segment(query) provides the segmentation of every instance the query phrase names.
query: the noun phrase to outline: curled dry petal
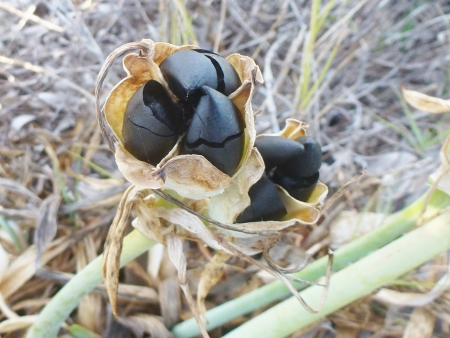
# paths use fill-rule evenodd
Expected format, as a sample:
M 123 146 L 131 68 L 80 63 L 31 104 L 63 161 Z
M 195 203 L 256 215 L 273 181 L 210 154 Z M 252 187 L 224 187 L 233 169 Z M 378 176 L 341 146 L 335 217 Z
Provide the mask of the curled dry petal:
M 119 168 L 127 180 L 140 187 L 154 189 L 163 188 L 175 190 L 182 196 L 194 199 L 200 199 L 220 193 L 231 184 L 231 177 L 223 173 L 202 156 L 198 155 L 178 155 L 180 142 L 155 166 L 138 160 L 124 149 L 122 135 L 123 121 L 128 101 L 140 87 L 150 80 L 155 80 L 162 84 L 172 97 L 176 101 L 160 71 L 159 64 L 169 55 L 179 50 L 199 48 L 193 45 L 177 46 L 166 43 L 155 43 L 151 40 L 143 40 L 139 43 L 131 43 L 120 47 L 109 56 L 100 72 L 96 93 L 98 100 L 98 91 L 105 76 L 113 61 L 119 56 L 133 49 L 139 49 L 139 54 L 127 54 L 123 60 L 123 66 L 128 76 L 115 86 L 108 96 L 102 111 L 97 108 L 99 122 L 103 133 L 110 147 L 114 151 Z M 263 79 L 260 70 L 251 58 L 237 54 L 232 54 L 227 58 L 239 75 L 242 85 L 228 97 L 237 106 L 245 121 L 245 144 L 244 151 L 240 164 L 233 177 L 239 174 L 242 164 L 246 162 L 251 152 L 255 138 L 254 118 L 251 103 L 255 85 L 262 83 Z

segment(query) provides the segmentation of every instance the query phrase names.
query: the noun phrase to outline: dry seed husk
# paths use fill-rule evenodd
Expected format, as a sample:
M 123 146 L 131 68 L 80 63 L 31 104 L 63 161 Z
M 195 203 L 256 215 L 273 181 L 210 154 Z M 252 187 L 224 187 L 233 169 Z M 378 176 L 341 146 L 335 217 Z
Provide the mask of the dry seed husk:
M 256 85 L 262 83 L 263 79 L 259 68 L 251 58 L 237 54 L 232 54 L 227 58 L 238 74 L 242 84 L 229 98 L 238 108 L 245 122 L 245 142 L 244 151 L 238 168 L 232 177 L 223 173 L 202 156 L 198 155 L 179 155 L 180 140 L 175 146 L 156 166 L 140 161 L 134 157 L 124 148 L 122 133 L 124 113 L 128 102 L 135 92 L 149 80 L 155 80 L 161 83 L 172 96 L 176 100 L 167 85 L 158 66 L 166 57 L 175 52 L 181 50 L 199 48 L 191 45 L 177 46 L 166 43 L 157 43 L 146 39 L 139 43 L 130 44 L 131 47 L 140 49 L 140 54 L 131 53 L 125 56 L 123 60 L 123 66 L 128 76 L 114 87 L 107 98 L 102 112 L 99 116 L 100 125 L 110 148 L 114 151 L 119 169 L 128 181 L 140 187 L 154 189 L 163 188 L 175 190 L 179 195 L 193 199 L 201 199 L 221 193 L 225 188 L 231 184 L 232 178 L 238 175 L 243 165 L 248 159 L 252 150 L 256 134 L 254 126 L 254 117 L 251 104 L 251 100 Z M 116 52 L 117 56 L 124 53 L 125 47 L 122 48 Z

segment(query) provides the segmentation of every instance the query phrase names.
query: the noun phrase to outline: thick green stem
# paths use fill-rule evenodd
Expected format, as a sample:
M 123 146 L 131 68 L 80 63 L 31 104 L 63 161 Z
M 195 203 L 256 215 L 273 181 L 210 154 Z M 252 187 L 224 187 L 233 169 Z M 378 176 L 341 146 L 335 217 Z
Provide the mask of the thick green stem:
M 356 239 L 335 252 L 333 270 L 337 271 L 375 250 L 387 244 L 415 226 L 418 218 L 421 214 L 426 202 L 426 194 L 408 207 L 392 215 L 384 225 L 368 234 Z M 206 314 L 208 321 L 207 330 L 213 329 L 235 318 L 251 312 L 272 302 L 286 297 L 289 293 L 286 287 L 280 282 L 276 281 L 261 287 L 256 290 L 209 310 Z M 311 281 L 316 280 L 325 274 L 328 258 L 324 257 L 308 265 L 308 266 L 293 276 L 304 280 Z M 436 189 L 432 195 L 427 207 L 425 217 L 432 217 L 444 208 L 450 205 L 450 196 Z M 199 332 L 196 322 L 191 318 L 174 326 L 172 330 L 175 337 L 185 338 L 197 336 Z
M 226 338 L 255 337 L 278 338 L 283 337 L 303 328 L 321 318 L 366 295 L 385 284 L 415 268 L 450 248 L 450 213 L 448 212 L 403 236 L 366 257 L 336 273 L 332 277 L 329 291 L 324 308 L 318 313 L 309 313 L 293 296 L 278 304 L 242 325 L 225 336 Z M 301 292 L 301 296 L 310 304 L 319 304 L 324 288 L 317 286 L 312 286 Z
M 89 293 L 98 285 L 102 282 L 102 262 L 103 256 L 101 255 L 91 262 L 62 288 L 47 304 L 40 313 L 37 320 L 28 332 L 27 338 L 46 338 L 55 337 L 64 321 L 77 306 L 83 297 Z M 156 242 L 144 236 L 138 230 L 134 230 L 124 238 L 123 248 L 121 256 L 120 265 L 123 266 L 143 253 L 153 246 Z

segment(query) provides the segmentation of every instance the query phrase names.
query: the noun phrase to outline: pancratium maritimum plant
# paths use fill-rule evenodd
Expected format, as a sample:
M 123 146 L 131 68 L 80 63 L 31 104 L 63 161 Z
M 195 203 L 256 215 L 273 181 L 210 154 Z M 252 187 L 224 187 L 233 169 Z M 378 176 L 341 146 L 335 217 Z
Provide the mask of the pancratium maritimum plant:
M 321 161 L 320 147 L 306 135 L 307 124 L 291 119 L 287 120 L 285 128 L 276 135 L 260 135 L 255 148 L 256 135 L 251 100 L 256 86 L 263 82 L 260 70 L 251 58 L 236 53 L 225 58 L 191 45 L 180 46 L 143 40 L 118 47 L 106 60 L 100 72 L 96 93 L 98 117 L 102 132 L 116 159 L 119 169 L 131 184 L 123 197 L 105 243 L 103 274 L 115 316 L 119 269 L 119 259 L 128 218 L 134 204 L 137 216 L 132 225 L 146 236 L 167 246 L 170 259 L 178 270 L 179 281 L 199 325 L 202 326 L 199 314 L 205 311 L 203 303 L 208 291 L 221 278 L 220 268 L 231 255 L 239 256 L 267 271 L 284 282 L 306 308 L 313 312 L 291 285 L 287 274 L 299 269 L 305 264 L 299 264 L 294 268 L 282 270 L 270 256 L 269 251 L 279 240 L 282 232 L 295 227 L 315 224 L 320 216 L 322 203 L 327 193 L 327 187 L 318 181 L 318 171 Z M 216 250 L 216 256 L 206 267 L 200 281 L 196 305 L 189 291 L 186 278 L 186 260 L 183 253 L 182 242 L 185 238 L 201 241 Z M 112 63 L 120 56 L 136 49 L 140 52 L 128 54 L 123 58 L 123 65 L 128 76 L 112 89 L 102 110 L 98 105 L 99 90 Z M 250 256 L 262 251 L 267 265 Z M 274 204 L 278 208 L 270 213 L 263 213 Z

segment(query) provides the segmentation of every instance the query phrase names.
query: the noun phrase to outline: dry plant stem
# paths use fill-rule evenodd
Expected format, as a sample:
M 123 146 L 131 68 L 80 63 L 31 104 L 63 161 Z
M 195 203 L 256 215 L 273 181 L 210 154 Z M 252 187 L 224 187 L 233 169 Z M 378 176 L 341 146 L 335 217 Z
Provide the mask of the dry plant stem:
M 370 233 L 355 240 L 335 251 L 333 270 L 336 271 L 340 270 L 350 263 L 355 261 L 390 242 L 415 226 L 417 220 L 420 216 L 427 200 L 428 192 L 411 205 L 391 216 L 386 224 Z M 251 312 L 272 302 L 286 297 L 290 293 L 281 282 L 275 281 L 249 293 L 211 309 L 206 314 L 209 323 L 204 325 L 208 331 L 215 328 L 237 317 Z M 308 265 L 305 269 L 291 275 L 303 280 L 314 281 L 325 275 L 328 257 L 324 257 Z M 425 217 L 429 218 L 437 215 L 444 208 L 450 205 L 450 196 L 436 189 L 432 194 L 426 210 Z M 175 337 L 194 337 L 200 333 L 193 318 L 173 326 L 172 332 Z M 331 285 L 337 282 L 332 276 Z M 313 305 L 319 302 L 312 301 Z
M 101 255 L 94 260 L 81 271 L 56 294 L 42 310 L 37 320 L 30 329 L 26 338 L 47 338 L 56 337 L 59 330 L 66 319 L 77 306 L 81 299 L 93 290 L 98 285 L 102 282 L 102 266 L 103 256 Z M 124 238 L 124 249 L 122 252 L 120 265 L 123 266 L 143 253 L 153 246 L 156 242 L 142 235 L 138 230 L 134 230 Z
M 385 284 L 417 267 L 450 248 L 450 213 L 446 212 L 407 234 L 340 271 L 333 276 L 327 300 L 325 305 L 321 312 L 314 314 L 307 311 L 299 305 L 297 301 L 292 297 L 278 304 L 224 336 L 228 338 L 247 337 L 258 337 L 275 338 L 284 337 L 313 323 L 323 317 L 366 295 Z M 322 291 L 319 287 L 313 286 L 301 292 L 302 296 L 310 302 L 315 303 L 319 301 Z

